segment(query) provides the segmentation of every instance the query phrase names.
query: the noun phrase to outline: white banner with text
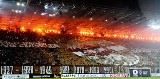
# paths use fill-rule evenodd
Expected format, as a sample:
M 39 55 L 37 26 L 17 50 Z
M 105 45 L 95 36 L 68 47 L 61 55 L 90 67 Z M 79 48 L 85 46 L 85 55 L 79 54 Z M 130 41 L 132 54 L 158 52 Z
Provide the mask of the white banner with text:
M 16 79 L 29 78 L 29 74 L 3 74 L 2 77 L 2 79 Z
M 128 74 L 63 74 L 62 73 L 61 78 L 86 78 L 99 77 L 128 77 Z

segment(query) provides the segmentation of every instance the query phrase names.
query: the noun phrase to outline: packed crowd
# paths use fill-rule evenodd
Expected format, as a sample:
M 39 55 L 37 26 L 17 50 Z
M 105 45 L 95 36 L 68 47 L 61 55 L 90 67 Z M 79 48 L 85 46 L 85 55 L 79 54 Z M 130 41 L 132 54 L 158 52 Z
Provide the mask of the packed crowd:
M 1 40 L 0 47 L 1 45 L 0 51 L 1 65 L 53 65 L 57 64 L 55 60 L 53 58 L 55 57 L 52 55 L 52 51 L 56 51 L 57 48 L 54 48 L 54 46 L 48 47 L 48 43 L 41 38 L 44 38 L 35 33 L 29 31 L 25 32 L 18 32 L 20 33 L 10 31 L 10 32 L 5 31 L 1 30 L 0 39 Z M 40 46 L 32 45 L 35 44 L 35 43 L 39 44 L 41 43 L 43 43 L 47 46 Z M 34 44 L 30 44 L 32 43 L 33 43 Z M 23 42 L 23 46 L 22 44 Z
M 55 57 L 52 55 L 52 53 L 46 51 L 46 49 L 32 48 L 4 48 L 4 47 L 0 49 L 1 56 L 0 54 L 1 60 L 1 65 L 55 65 L 56 63 L 56 61 L 52 59 Z
M 73 54 L 71 53 L 73 52 L 65 51 L 63 50 L 66 47 L 61 45 L 68 43 L 67 42 L 67 41 L 74 37 L 70 36 L 71 37 L 65 36 L 64 36 L 53 34 L 48 35 L 46 36 L 42 36 L 35 33 L 29 31 L 25 32 L 18 32 L 20 33 L 14 32 L 9 32 L 1 30 L 0 39 L 1 37 L 0 47 L 1 45 L 0 51 L 1 65 L 74 65 L 89 65 L 91 64 L 96 65 L 96 63 L 89 61 L 85 58 L 79 57 Z M 20 47 L 21 43 L 25 43 L 28 45 L 28 43 L 41 43 L 50 44 L 48 47 L 40 46 L 38 46 L 38 47 L 34 45 L 34 47 L 29 45 L 29 46 L 21 46 Z M 51 47 L 50 46 L 50 45 L 54 45 L 55 46 L 56 43 L 56 47 Z M 58 47 L 59 44 L 62 48 L 62 49 L 59 49 L 59 45 Z M 67 40 L 63 38 L 68 38 Z M 15 45 L 10 45 L 13 44 Z M 70 61 L 72 62 L 67 62 Z M 64 51 L 60 51 L 62 50 Z M 87 61 L 89 62 L 86 62 Z
M 105 60 L 111 60 L 105 62 L 111 62 L 109 63 L 104 63 L 106 64 L 117 64 L 116 62 L 120 60 L 119 59 L 114 59 L 114 58 L 113 54 L 117 54 L 118 57 L 122 57 L 120 59 L 124 59 L 120 61 L 122 66 L 122 63 L 126 62 L 123 57 L 128 56 L 132 56 L 137 55 L 139 58 L 138 63 L 137 63 L 132 66 L 153 66 L 158 67 L 160 64 L 159 62 L 160 58 L 158 57 L 160 54 L 158 49 L 149 43 L 147 43 L 151 45 L 150 47 L 146 45 L 146 41 L 145 43 L 138 41 L 132 41 L 116 39 L 103 39 L 99 38 L 85 37 L 71 36 L 63 35 L 49 34 L 45 36 L 39 35 L 30 31 L 17 33 L 15 32 L 10 32 L 2 31 L 1 29 L 1 32 L 0 37 L 2 41 L 15 42 L 36 42 L 50 44 L 56 44 L 60 47 L 58 48 L 51 48 L 31 47 L 21 47 L 23 48 L 15 47 L 5 47 L 1 45 L 0 51 L 1 65 L 103 65 L 105 58 L 102 56 L 112 56 L 107 58 L 110 58 Z M 83 54 L 81 56 L 74 52 L 82 52 Z M 132 64 L 136 61 L 130 61 Z
M 133 41 L 123 40 L 115 40 L 117 41 L 113 41 L 126 47 L 127 47 L 129 53 L 135 54 L 139 56 L 140 58 L 140 63 L 136 64 L 138 65 L 141 66 L 160 66 L 159 58 L 158 56 L 160 55 L 160 51 L 159 46 L 160 43 L 156 42 L 141 41 L 137 41 L 131 40 Z

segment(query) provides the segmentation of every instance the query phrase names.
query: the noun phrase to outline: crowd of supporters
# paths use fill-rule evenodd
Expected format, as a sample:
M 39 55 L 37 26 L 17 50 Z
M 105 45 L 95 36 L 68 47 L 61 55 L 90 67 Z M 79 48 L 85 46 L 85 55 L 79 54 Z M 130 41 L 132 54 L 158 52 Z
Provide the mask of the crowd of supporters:
M 139 56 L 140 58 L 140 63 L 139 63 L 136 65 L 143 66 L 160 66 L 160 64 L 159 60 L 160 60 L 158 56 L 160 55 L 160 51 L 159 46 L 160 43 L 156 42 L 152 42 L 144 41 L 146 42 L 140 41 L 124 41 L 122 42 L 123 41 L 119 42 L 119 43 L 123 43 L 121 44 L 128 48 L 130 52 Z
M 2 47 L 0 50 L 1 56 L 0 54 L 1 60 L 1 65 L 55 65 L 56 63 L 53 59 L 54 57 L 50 51 L 49 53 L 46 49 L 32 48 L 6 48 Z
M 58 35 L 54 34 L 51 34 L 46 36 L 42 36 L 30 31 L 24 32 L 15 32 L 11 31 L 9 32 L 1 30 L 0 29 L 1 34 L 0 35 L 1 41 L 6 41 L 10 43 L 17 42 L 15 43 L 26 42 L 34 42 L 50 44 L 57 44 L 59 45 L 63 48 L 62 49 L 56 48 L 55 47 L 51 48 L 35 47 L 15 47 L 9 46 L 7 47 L 1 44 L 0 53 L 1 62 L 0 64 L 3 65 L 74 65 L 88 65 L 92 64 L 96 65 L 97 64 L 93 62 L 93 63 L 89 61 L 85 58 L 79 57 L 75 55 L 68 51 L 63 50 L 65 46 L 62 46 L 60 45 L 65 44 L 66 44 L 69 39 L 72 38 L 74 37 L 70 36 L 72 37 Z M 64 38 L 68 38 L 68 39 L 64 39 Z M 62 50 L 64 51 L 61 51 Z M 68 62 L 69 61 L 71 62 Z
M 73 50 L 71 49 L 77 50 L 92 49 L 99 48 L 111 45 L 120 45 L 126 47 L 124 48 L 128 48 L 124 51 L 120 51 L 118 52 L 114 50 L 100 51 L 99 52 L 97 55 L 104 55 L 104 53 L 114 53 L 126 55 L 129 53 L 135 54 L 135 55 L 139 56 L 140 60 L 138 64 L 134 65 L 137 66 L 153 66 L 158 67 L 160 64 L 159 62 L 160 58 L 158 57 L 160 54 L 159 50 L 152 45 L 151 44 L 152 47 L 147 46 L 146 43 L 141 42 L 139 41 L 135 41 L 131 40 L 131 41 L 116 39 L 105 39 L 101 40 L 101 38 L 84 37 L 72 36 L 63 35 L 49 34 L 45 36 L 41 35 L 35 33 L 30 31 L 24 32 L 18 32 L 20 33 L 9 31 L 11 32 L 0 30 L 1 34 L 0 35 L 0 39 L 1 41 L 18 42 L 38 42 L 50 44 L 56 44 L 61 48 L 51 48 L 31 47 L 21 47 L 23 48 L 17 47 L 2 47 L 1 45 L 0 51 L 1 65 L 103 65 L 100 63 L 98 63 L 87 58 L 89 57 L 85 56 L 79 56 L 75 54 L 73 54 Z M 91 43 L 94 46 L 90 48 L 91 45 L 87 45 L 89 46 L 86 45 Z M 88 41 L 90 41 L 89 42 L 85 42 Z M 88 40 L 93 40 L 91 41 Z M 106 40 L 108 41 L 103 41 Z M 89 51 L 84 51 L 87 52 Z

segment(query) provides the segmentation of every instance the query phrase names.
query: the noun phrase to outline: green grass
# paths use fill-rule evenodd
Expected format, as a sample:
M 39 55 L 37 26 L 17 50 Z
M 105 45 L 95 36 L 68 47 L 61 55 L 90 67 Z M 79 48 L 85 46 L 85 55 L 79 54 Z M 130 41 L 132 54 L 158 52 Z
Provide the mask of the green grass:
M 160 77 L 128 77 L 122 78 L 124 77 L 118 78 L 114 77 L 116 78 L 111 77 L 113 78 L 106 77 L 104 78 L 29 78 L 32 79 L 160 79 Z

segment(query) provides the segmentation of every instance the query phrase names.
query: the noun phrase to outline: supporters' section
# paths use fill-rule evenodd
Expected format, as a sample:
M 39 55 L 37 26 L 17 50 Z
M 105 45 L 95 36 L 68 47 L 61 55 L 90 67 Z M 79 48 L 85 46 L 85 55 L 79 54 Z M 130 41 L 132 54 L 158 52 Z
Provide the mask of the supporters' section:
M 17 78 L 52 78 L 56 77 L 69 78 L 77 78 L 112 77 L 145 77 L 160 76 L 160 32 L 159 30 L 160 16 L 155 13 L 143 12 L 140 10 L 130 10 L 131 6 L 125 6 L 124 8 L 102 7 L 104 6 L 89 5 L 81 3 L 67 3 L 68 0 L 61 1 L 49 0 L 0 0 L 0 78 L 6 79 Z M 122 6 L 118 4 L 122 1 L 118 0 L 118 2 L 115 2 L 117 6 Z M 154 26 L 158 26 L 157 30 L 152 29 Z M 135 0 L 137 5 L 140 1 Z M 81 0 L 81 2 L 86 1 L 90 1 L 88 0 Z M 128 0 L 124 0 L 126 4 Z M 113 1 L 111 0 L 104 0 L 107 1 Z M 129 3 L 133 3 L 129 0 Z
M 142 42 L 134 41 L 134 43 L 130 42 L 132 41 L 124 40 L 104 39 L 99 38 L 89 37 L 82 38 L 78 36 L 62 35 L 55 35 L 55 38 L 47 37 L 41 37 L 43 38 L 36 40 L 38 41 L 28 42 L 36 38 L 29 37 L 33 39 L 21 40 L 19 39 L 20 42 L 17 41 L 16 38 L 20 38 L 20 35 L 15 36 L 15 38 L 8 40 L 6 38 L 10 37 L 10 35 L 14 34 L 18 34 L 16 33 L 6 33 L 3 31 L 7 35 L 2 38 L 6 40 L 0 40 L 1 65 L 1 69 L 0 70 L 3 78 L 3 74 L 14 74 L 18 77 L 22 76 L 21 75 L 17 76 L 19 74 L 29 74 L 30 79 L 31 78 L 51 78 L 55 77 L 70 78 L 94 77 L 142 77 L 159 76 L 159 69 L 160 71 L 159 62 L 159 52 L 160 50 L 155 47 L 153 48 L 154 45 L 150 44 L 146 42 Z M 40 38 L 41 36 L 38 35 L 34 37 Z M 64 40 L 63 36 L 64 38 L 68 37 L 68 40 Z M 25 36 L 26 35 L 31 34 L 26 32 Z M 147 45 L 149 44 L 150 46 Z
M 27 42 L 27 41 L 31 41 L 31 39 L 23 40 L 18 40 L 21 42 L 17 42 L 16 38 L 20 38 L 20 35 L 15 36 L 12 40 L 8 40 L 4 38 L 6 38 L 13 34 L 18 34 L 16 33 L 6 33 L 7 35 L 2 39 L 5 39 L 0 41 L 1 64 L 1 75 L 6 74 L 29 74 L 30 78 L 51 78 L 56 77 L 69 78 L 96 77 L 142 77 L 159 76 L 159 69 L 160 71 L 159 62 L 159 52 L 160 50 L 155 47 L 153 48 L 154 45 L 150 44 L 146 42 L 142 42 L 134 41 L 134 43 L 130 42 L 132 41 L 124 40 L 104 39 L 99 38 L 89 37 L 82 38 L 78 36 L 62 35 L 55 35 L 56 39 L 50 37 L 50 36 L 46 38 L 44 37 L 35 41 L 31 42 Z M 64 40 L 63 36 L 64 38 L 69 37 L 68 40 Z M 42 37 L 37 35 L 37 38 Z M 24 34 L 27 35 L 31 33 L 29 33 Z M 32 40 L 36 38 L 29 37 L 33 39 Z M 150 46 L 146 45 L 149 44 Z M 143 46 L 144 48 L 140 47 Z

